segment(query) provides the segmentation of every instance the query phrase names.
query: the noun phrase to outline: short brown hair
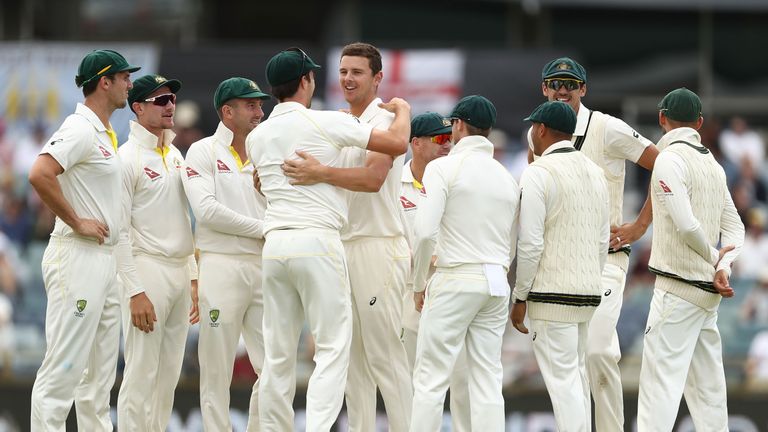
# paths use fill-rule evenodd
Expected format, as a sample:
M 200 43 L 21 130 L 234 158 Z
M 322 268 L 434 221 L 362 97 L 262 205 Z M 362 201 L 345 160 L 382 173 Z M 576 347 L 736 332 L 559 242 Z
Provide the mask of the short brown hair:
M 357 42 L 346 45 L 342 50 L 341 56 L 347 56 L 364 57 L 369 60 L 369 66 L 372 71 L 373 76 L 382 70 L 382 63 L 381 54 L 377 48 L 370 44 L 361 42 Z
M 88 96 L 93 93 L 94 93 L 100 82 L 100 78 L 94 79 L 83 85 L 82 90 L 84 98 Z M 104 77 L 114 83 L 117 74 L 110 74 L 102 76 Z
M 467 128 L 467 132 L 469 136 L 475 135 L 479 135 L 487 138 L 490 134 L 491 128 L 482 129 L 474 126 L 466 122 L 464 122 Z
M 305 78 L 310 79 L 309 75 L 314 71 L 308 71 L 308 72 L 296 79 L 275 86 L 271 86 L 271 92 L 272 96 L 276 98 L 280 102 L 286 99 L 295 95 L 298 90 L 299 86 L 301 80 Z

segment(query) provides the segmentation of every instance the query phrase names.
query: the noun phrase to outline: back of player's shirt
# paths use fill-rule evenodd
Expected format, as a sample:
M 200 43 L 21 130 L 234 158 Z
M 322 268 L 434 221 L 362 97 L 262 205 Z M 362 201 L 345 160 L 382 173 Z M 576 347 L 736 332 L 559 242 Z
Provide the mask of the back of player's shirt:
M 339 163 L 340 149 L 352 146 L 366 149 L 372 128 L 368 125 L 362 124 L 353 116 L 339 112 L 310 110 L 296 102 L 283 102 L 275 107 L 270 117 L 249 134 L 246 143 L 249 158 L 256 168 L 261 182 L 261 190 L 267 200 L 264 224 L 264 233 L 277 229 L 321 228 L 339 230 L 347 221 L 347 204 L 342 191 L 333 185 L 321 183 L 309 186 L 293 186 L 283 172 L 282 165 L 286 159 L 297 158 L 295 152 L 299 150 L 307 153 L 324 165 L 335 166 Z

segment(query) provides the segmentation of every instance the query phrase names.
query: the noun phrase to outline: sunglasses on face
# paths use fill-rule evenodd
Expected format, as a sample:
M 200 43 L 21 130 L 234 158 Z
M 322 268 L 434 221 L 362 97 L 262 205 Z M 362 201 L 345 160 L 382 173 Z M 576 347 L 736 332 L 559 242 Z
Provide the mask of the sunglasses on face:
M 440 135 L 432 136 L 430 137 L 430 141 L 435 144 L 442 145 L 447 143 L 451 141 L 452 134 L 440 134 Z
M 573 91 L 579 89 L 583 81 L 574 79 L 562 78 L 557 78 L 555 79 L 547 79 L 544 81 L 547 87 L 552 90 L 557 91 L 564 86 L 567 91 Z
M 172 94 L 166 94 L 160 95 L 143 100 L 143 102 L 150 102 L 157 106 L 161 106 L 162 107 L 166 106 L 168 102 L 170 102 L 175 105 L 176 95 L 171 93 Z

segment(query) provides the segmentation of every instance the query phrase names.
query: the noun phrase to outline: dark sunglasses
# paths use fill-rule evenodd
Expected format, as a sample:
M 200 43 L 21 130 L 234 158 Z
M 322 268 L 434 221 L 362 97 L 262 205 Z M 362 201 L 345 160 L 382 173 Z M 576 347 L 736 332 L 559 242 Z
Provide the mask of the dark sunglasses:
M 150 102 L 157 106 L 165 107 L 169 102 L 175 105 L 176 99 L 176 95 L 171 93 L 167 94 L 160 95 L 143 100 L 143 102 Z
M 567 91 L 573 91 L 579 89 L 583 82 L 583 81 L 575 79 L 563 78 L 557 78 L 555 79 L 548 79 L 544 80 L 545 84 L 548 88 L 552 90 L 557 91 L 564 86 Z
M 439 145 L 443 145 L 451 141 L 452 134 L 441 134 L 439 135 L 431 136 L 430 139 L 431 142 Z

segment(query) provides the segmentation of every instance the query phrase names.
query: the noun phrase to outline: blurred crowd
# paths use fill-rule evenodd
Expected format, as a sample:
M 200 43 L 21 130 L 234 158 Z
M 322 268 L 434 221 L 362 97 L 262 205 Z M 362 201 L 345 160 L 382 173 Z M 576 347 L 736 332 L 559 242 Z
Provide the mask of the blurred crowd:
M 32 380 L 45 352 L 44 322 L 46 298 L 40 267 L 42 256 L 55 218 L 28 185 L 27 176 L 34 159 L 46 140 L 59 125 L 35 122 L 7 124 L 0 117 L 0 381 L 11 379 Z M 708 119 L 701 131 L 702 141 L 713 153 L 725 170 L 735 205 L 747 229 L 747 235 L 741 255 L 733 270 L 732 283 L 737 293 L 735 298 L 723 301 L 720 308 L 719 324 L 722 336 L 726 374 L 729 384 L 757 391 L 768 391 L 768 234 L 768 166 L 765 159 L 766 145 L 761 133 L 751 128 L 744 118 L 734 117 L 725 122 Z M 621 317 L 618 327 L 625 384 L 630 389 L 639 369 L 643 333 L 651 299 L 654 277 L 647 271 L 651 228 L 634 246 Z M 506 385 L 543 388 L 531 347 L 525 336 L 515 331 L 507 331 L 503 354 Z M 208 134 L 198 128 L 199 109 L 194 103 L 180 102 L 176 111 L 176 145 L 184 154 L 191 143 Z M 495 155 L 518 179 L 526 164 L 527 147 L 519 140 L 511 139 L 499 130 L 489 139 L 497 145 Z M 197 324 L 190 332 L 181 380 L 197 381 Z M 633 193 L 625 219 L 634 218 L 645 196 L 648 174 L 637 171 Z M 234 381 L 249 385 L 255 378 L 242 345 L 236 365 Z M 304 336 L 302 345 L 303 357 L 297 376 L 307 378 L 312 369 L 312 339 Z

